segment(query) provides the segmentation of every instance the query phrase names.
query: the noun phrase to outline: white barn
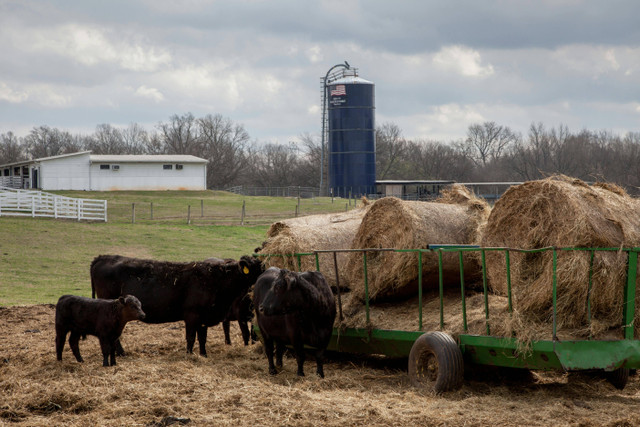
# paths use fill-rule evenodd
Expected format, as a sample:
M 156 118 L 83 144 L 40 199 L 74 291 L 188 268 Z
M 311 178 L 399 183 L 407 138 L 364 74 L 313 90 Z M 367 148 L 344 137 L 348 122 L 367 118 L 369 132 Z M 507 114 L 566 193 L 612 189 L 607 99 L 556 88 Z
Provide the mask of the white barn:
M 4 165 L 0 165 L 0 185 L 13 184 L 14 187 L 48 190 L 77 190 L 100 191 L 135 190 L 206 190 L 206 172 L 207 160 L 189 155 L 94 155 L 89 151 L 81 152 L 31 160 Z

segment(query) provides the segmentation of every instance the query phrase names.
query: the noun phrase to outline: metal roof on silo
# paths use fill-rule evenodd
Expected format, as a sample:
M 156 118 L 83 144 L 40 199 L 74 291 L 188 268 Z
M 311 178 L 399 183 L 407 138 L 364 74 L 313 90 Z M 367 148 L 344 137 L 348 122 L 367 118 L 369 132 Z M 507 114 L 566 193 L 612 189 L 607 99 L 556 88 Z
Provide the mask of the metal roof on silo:
M 373 82 L 354 76 L 347 76 L 338 80 L 332 81 L 329 85 L 331 86 L 339 84 L 374 84 Z

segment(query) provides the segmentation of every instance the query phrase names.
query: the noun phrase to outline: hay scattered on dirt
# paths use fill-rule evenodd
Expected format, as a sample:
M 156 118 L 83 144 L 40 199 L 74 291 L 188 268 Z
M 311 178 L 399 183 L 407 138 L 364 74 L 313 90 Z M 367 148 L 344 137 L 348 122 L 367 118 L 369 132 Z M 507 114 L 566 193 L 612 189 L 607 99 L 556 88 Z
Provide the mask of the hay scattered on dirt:
M 283 372 L 270 377 L 261 344 L 244 347 L 236 323 L 232 324 L 232 346 L 225 346 L 221 327 L 210 328 L 207 348 L 208 358 L 185 354 L 183 322 L 154 325 L 132 322 L 125 327 L 122 339 L 129 356 L 119 358 L 117 367 L 102 368 L 98 339 L 90 336 L 79 344 L 86 363 L 77 363 L 66 345 L 62 363 L 55 360 L 54 331 L 54 307 L 49 304 L 23 307 L 0 308 L 0 417 L 0 425 L 47 426 L 51 425 L 84 426 L 159 425 L 174 418 L 191 419 L 189 426 L 262 426 L 285 425 L 308 426 L 393 426 L 412 425 L 545 426 L 549 425 L 622 426 L 640 425 L 637 406 L 640 395 L 640 378 L 633 376 L 624 391 L 616 390 L 600 376 L 536 372 L 529 375 L 480 367 L 470 370 L 461 390 L 436 396 L 411 388 L 406 373 L 406 364 L 375 358 L 331 357 L 325 367 L 326 379 L 314 376 L 313 360 L 306 362 L 307 377 L 296 377 L 295 357 L 286 354 Z
M 640 246 L 640 203 L 626 194 L 620 187 L 606 183 L 589 186 L 583 181 L 563 176 L 554 176 L 543 180 L 527 182 L 510 188 L 494 206 L 481 241 L 482 246 L 532 249 L 552 246 L 559 247 L 590 247 L 613 248 Z M 528 321 L 550 323 L 552 318 L 552 252 L 523 254 L 514 252 L 511 256 L 511 277 L 515 309 Z M 612 329 L 620 333 L 624 284 L 626 273 L 626 254 L 622 252 L 596 253 L 594 260 L 591 294 L 593 322 L 589 331 L 596 336 Z M 559 328 L 587 328 L 587 300 L 589 293 L 589 276 L 590 254 L 586 252 L 559 252 L 557 275 L 557 319 Z M 505 296 L 507 286 L 504 254 L 487 253 L 487 266 L 491 289 Z M 637 332 L 640 325 L 637 315 L 635 323 Z
M 462 186 L 456 186 L 444 194 L 443 198 L 436 202 L 403 201 L 393 197 L 386 197 L 375 202 L 364 217 L 353 242 L 352 248 L 357 249 L 371 248 L 424 249 L 430 244 L 472 244 L 478 242 L 478 233 L 488 216 L 490 209 L 487 203 L 478 199 Z M 367 257 L 367 265 L 369 296 L 372 301 L 403 298 L 416 294 L 418 279 L 417 253 L 379 252 L 368 252 Z M 359 299 L 364 300 L 363 254 L 359 252 L 350 254 L 347 265 L 348 282 Z M 422 269 L 423 279 L 423 288 L 432 289 L 438 286 L 439 271 L 436 253 L 424 253 Z M 445 286 L 458 285 L 460 277 L 458 255 L 451 253 L 443 255 L 443 277 Z M 464 269 L 466 277 L 470 282 L 479 276 L 480 268 L 476 257 L 464 255 Z
M 349 249 L 351 245 L 362 219 L 370 207 L 369 202 L 363 197 L 361 207 L 343 213 L 333 214 L 321 214 L 283 220 L 272 224 L 267 233 L 267 239 L 260 252 L 264 254 L 281 254 L 285 257 L 274 256 L 264 258 L 264 264 L 268 267 L 274 266 L 296 271 L 316 270 L 315 257 L 311 256 L 301 257 L 299 269 L 297 257 L 291 256 L 296 253 L 307 253 L 317 250 L 342 249 Z M 323 253 L 318 256 L 320 270 L 332 287 L 336 282 L 336 278 L 333 254 Z M 340 278 L 341 287 L 344 283 L 344 272 L 347 254 L 343 252 L 336 254 Z

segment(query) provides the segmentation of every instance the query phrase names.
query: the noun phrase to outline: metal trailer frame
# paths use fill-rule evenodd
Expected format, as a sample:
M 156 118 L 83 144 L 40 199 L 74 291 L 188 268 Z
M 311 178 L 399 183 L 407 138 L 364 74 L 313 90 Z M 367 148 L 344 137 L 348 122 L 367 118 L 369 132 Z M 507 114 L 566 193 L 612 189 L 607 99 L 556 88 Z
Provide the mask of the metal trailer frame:
M 418 265 L 422 265 L 422 255 L 426 252 L 437 252 L 439 268 L 440 330 L 444 329 L 443 305 L 444 295 L 442 257 L 444 253 L 457 252 L 459 257 L 462 312 L 464 331 L 456 337 L 456 344 L 464 363 L 514 368 L 573 371 L 578 370 L 601 370 L 611 373 L 610 380 L 616 387 L 623 388 L 626 384 L 630 369 L 640 369 L 640 340 L 634 338 L 634 321 L 636 314 L 636 298 L 639 248 L 567 248 L 549 247 L 527 250 L 502 247 L 498 248 L 487 248 L 470 245 L 429 245 L 428 249 L 379 249 L 325 250 L 285 255 L 295 257 L 300 271 L 302 256 L 315 256 L 316 269 L 319 270 L 319 253 L 333 253 L 338 290 L 340 290 L 336 256 L 336 252 L 362 252 L 363 258 L 366 323 L 370 326 L 367 266 L 367 253 L 379 251 L 416 252 Z M 586 251 L 590 257 L 587 309 L 588 322 L 591 323 L 591 293 L 594 255 L 598 252 L 627 252 L 627 277 L 624 289 L 624 300 L 622 324 L 623 338 L 618 340 L 601 340 L 593 339 L 560 341 L 557 336 L 557 267 L 558 253 L 566 251 Z M 528 343 L 527 351 L 519 351 L 522 346 L 515 337 L 491 336 L 486 263 L 486 252 L 504 252 L 507 275 L 508 311 L 512 311 L 510 252 L 531 253 L 552 252 L 553 262 L 553 279 L 552 297 L 553 311 L 552 338 L 548 340 L 535 340 Z M 377 329 L 373 328 L 335 328 L 327 350 L 355 354 L 376 354 L 391 357 L 409 358 L 409 377 L 421 376 L 426 378 L 411 378 L 413 384 L 440 392 L 460 386 L 462 372 L 442 373 L 443 366 L 432 348 L 416 350 L 418 339 L 433 332 L 422 330 L 422 268 L 418 268 L 418 304 L 419 330 L 415 331 Z M 486 335 L 476 335 L 468 333 L 465 297 L 463 254 L 472 250 L 481 254 Z M 436 377 L 443 375 L 460 375 L 459 380 L 447 385 L 437 384 Z M 276 256 L 286 256 L 279 254 L 256 254 L 261 257 Z M 341 313 L 341 299 L 338 291 L 338 305 Z M 421 366 L 420 359 L 424 360 L 425 366 Z M 417 351 L 425 354 L 414 356 Z

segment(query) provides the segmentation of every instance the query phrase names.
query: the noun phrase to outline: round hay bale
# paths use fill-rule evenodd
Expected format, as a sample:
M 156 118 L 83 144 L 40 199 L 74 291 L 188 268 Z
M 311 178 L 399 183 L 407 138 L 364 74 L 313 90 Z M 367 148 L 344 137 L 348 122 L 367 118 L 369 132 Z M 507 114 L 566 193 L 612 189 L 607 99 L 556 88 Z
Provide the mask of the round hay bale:
M 463 201 L 451 199 L 443 203 L 435 202 L 404 201 L 394 197 L 385 197 L 375 202 L 364 217 L 353 242 L 353 249 L 378 248 L 407 249 L 426 249 L 429 244 L 471 244 L 478 240 L 477 235 L 478 226 L 488 215 L 489 208 L 487 204 L 481 209 L 471 207 L 478 200 L 467 191 Z M 418 276 L 418 254 L 413 252 L 395 252 L 380 251 L 367 253 L 367 273 L 369 297 L 371 301 L 383 301 L 393 299 L 402 299 L 417 294 Z M 356 292 L 358 299 L 363 300 L 365 296 L 364 289 L 363 256 L 362 252 L 353 252 L 349 257 L 347 273 L 352 291 Z M 439 283 L 438 256 L 435 252 L 423 253 L 422 275 L 423 279 L 423 288 L 437 288 Z M 444 253 L 443 258 L 443 277 L 445 286 L 451 285 L 459 286 L 460 280 L 458 253 Z M 480 270 L 476 257 L 464 255 L 465 280 L 471 281 L 478 277 Z M 464 190 L 458 189 L 460 195 L 464 194 Z
M 267 239 L 260 252 L 263 254 L 284 256 L 266 256 L 263 261 L 266 267 L 274 266 L 295 271 L 301 271 L 316 270 L 315 256 L 300 256 L 300 267 L 298 263 L 298 258 L 293 254 L 300 253 L 309 253 L 315 250 L 344 249 L 349 249 L 362 219 L 371 205 L 364 200 L 364 206 L 343 213 L 333 214 L 321 214 L 283 220 L 272 224 L 267 233 Z M 332 287 L 336 284 L 336 278 L 333 254 L 329 253 L 318 254 L 320 270 Z M 336 256 L 341 288 L 348 285 L 343 277 L 348 253 L 338 252 Z
M 580 180 L 561 175 L 511 187 L 498 201 L 493 208 L 481 241 L 481 246 L 532 249 L 548 247 L 622 248 L 640 245 L 640 218 L 637 214 L 640 203 L 626 194 L 621 188 L 612 184 L 598 184 L 590 186 Z M 586 251 L 558 251 L 557 270 L 557 324 L 559 328 L 589 328 L 592 335 L 598 335 L 611 328 L 620 328 L 622 319 L 623 292 L 626 274 L 626 253 L 621 251 L 607 252 L 596 252 L 593 262 L 591 292 L 589 286 L 590 253 Z M 511 278 L 514 309 L 532 321 L 551 323 L 553 314 L 552 297 L 553 256 L 551 251 L 536 253 L 511 252 Z M 507 290 L 505 258 L 503 253 L 487 252 L 487 270 L 491 290 L 506 296 Z M 591 299 L 592 325 L 588 327 L 587 299 L 590 293 Z

